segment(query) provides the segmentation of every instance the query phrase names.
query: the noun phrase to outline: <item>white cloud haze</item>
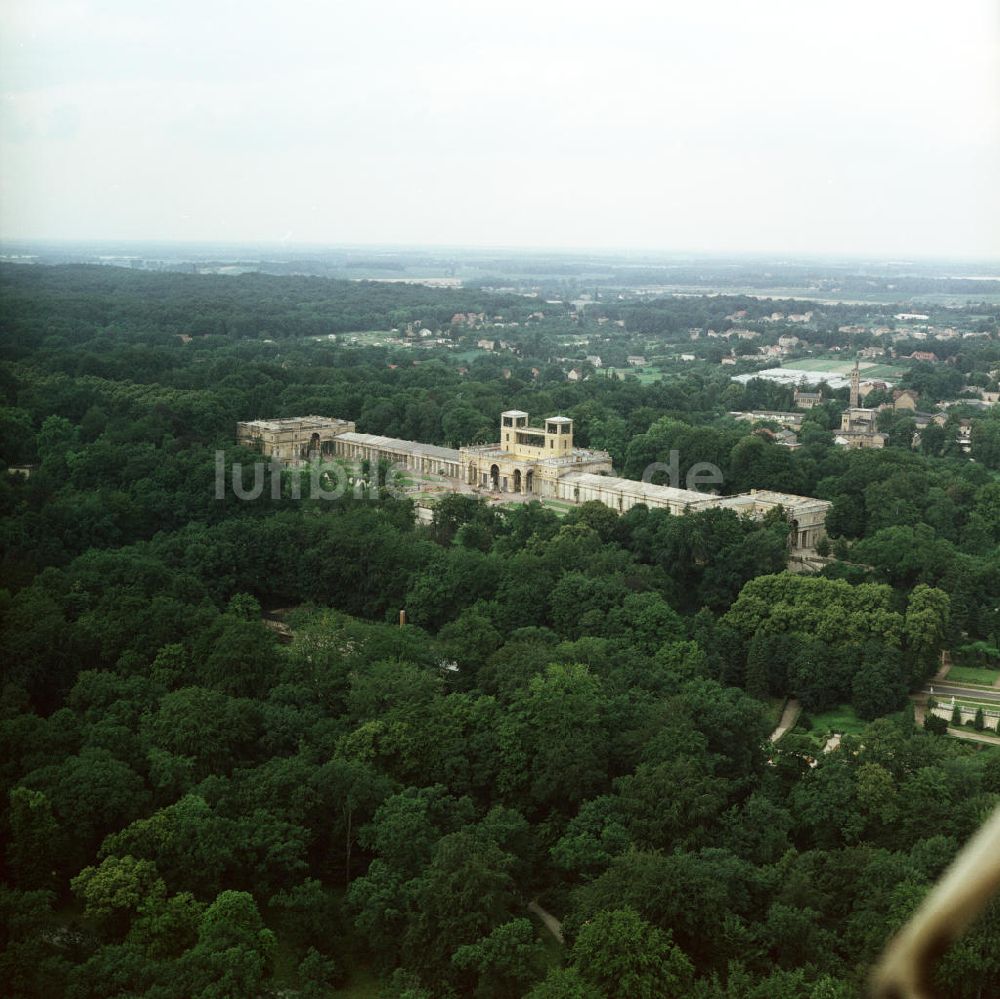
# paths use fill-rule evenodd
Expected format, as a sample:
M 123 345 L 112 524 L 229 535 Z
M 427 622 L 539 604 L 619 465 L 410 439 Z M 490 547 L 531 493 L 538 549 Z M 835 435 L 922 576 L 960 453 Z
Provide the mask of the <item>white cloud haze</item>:
M 995 0 L 864 0 L 727 0 L 583 3 L 371 2 L 175 2 L 155 5 L 115 0 L 9 0 L 0 10 L 1 142 L 0 235 L 22 237 L 443 244 L 1000 256 L 1000 7 Z

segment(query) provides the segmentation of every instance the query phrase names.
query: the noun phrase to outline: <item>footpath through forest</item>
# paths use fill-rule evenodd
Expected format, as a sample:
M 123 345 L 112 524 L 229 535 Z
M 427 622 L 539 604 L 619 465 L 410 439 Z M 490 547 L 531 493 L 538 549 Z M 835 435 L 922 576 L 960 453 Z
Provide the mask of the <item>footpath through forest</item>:
M 778 725 L 770 736 L 770 742 L 775 743 L 795 725 L 801 712 L 801 704 L 796 698 L 789 698 L 785 705 L 783 712 Z
M 561 921 L 544 909 L 533 899 L 527 906 L 528 911 L 538 916 L 551 934 L 560 944 L 564 944 L 564 938 Z

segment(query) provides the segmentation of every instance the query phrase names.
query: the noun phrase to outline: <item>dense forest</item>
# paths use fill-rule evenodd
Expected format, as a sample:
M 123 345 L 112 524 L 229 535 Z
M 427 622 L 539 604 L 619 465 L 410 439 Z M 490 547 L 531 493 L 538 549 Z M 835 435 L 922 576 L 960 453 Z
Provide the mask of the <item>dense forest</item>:
M 572 384 L 547 367 L 544 329 L 518 357 L 454 360 L 443 347 L 413 363 L 383 346 L 349 347 L 328 335 L 416 322 L 446 325 L 458 311 L 527 316 L 537 305 L 519 296 L 294 277 L 163 275 L 77 266 L 0 269 L 0 460 L 31 472 L 0 476 L 2 825 L 3 995 L 81 999 L 236 999 L 263 995 L 584 999 L 855 999 L 881 949 L 1000 798 L 1000 748 L 950 738 L 931 718 L 920 725 L 909 696 L 935 674 L 943 648 L 994 657 L 1000 641 L 1000 419 L 977 418 L 978 461 L 942 439 L 914 451 L 904 427 L 883 451 L 845 451 L 832 443 L 842 403 L 835 393 L 805 416 L 798 450 L 786 449 L 728 412 L 790 405 L 791 389 L 699 368 L 654 381 L 596 379 Z M 430 526 L 416 526 L 411 500 L 376 489 L 332 503 L 294 499 L 288 472 L 256 502 L 214 498 L 215 460 L 253 461 L 233 440 L 237 420 L 319 413 L 357 421 L 359 430 L 452 445 L 495 439 L 497 415 L 506 408 L 573 416 L 579 444 L 607 449 L 627 477 L 677 450 L 682 465 L 717 463 L 729 492 L 767 488 L 830 499 L 828 565 L 816 576 L 785 572 L 788 526 L 781 516 L 753 522 L 722 509 L 680 517 L 639 506 L 623 516 L 591 503 L 560 513 L 534 503 L 501 507 L 461 494 L 440 500 Z M 993 905 L 937 967 L 940 994 L 968 999 L 1000 994 L 1000 906 Z M 861 722 L 833 753 L 816 748 L 809 718 L 842 706 Z M 767 739 L 788 696 L 804 707 L 798 728 L 774 746 Z M 541 925 L 536 905 L 562 921 L 562 945 Z

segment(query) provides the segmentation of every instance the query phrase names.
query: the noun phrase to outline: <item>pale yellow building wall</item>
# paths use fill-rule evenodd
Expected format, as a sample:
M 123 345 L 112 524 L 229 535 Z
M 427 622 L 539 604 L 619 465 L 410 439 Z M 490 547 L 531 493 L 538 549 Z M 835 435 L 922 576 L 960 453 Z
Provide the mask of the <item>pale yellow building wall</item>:
M 253 421 L 237 424 L 237 440 L 289 464 L 311 456 L 316 449 L 350 460 L 388 461 L 403 468 L 429 474 L 439 474 L 488 491 L 559 499 L 575 503 L 597 501 L 622 514 L 639 504 L 668 510 L 675 515 L 715 507 L 732 509 L 740 515 L 758 518 L 780 506 L 795 529 L 791 541 L 792 550 L 812 550 L 825 534 L 825 517 L 831 503 L 813 498 L 761 490 L 733 496 L 718 496 L 615 477 L 608 453 L 573 448 L 572 420 L 552 418 L 539 428 L 528 427 L 528 413 L 508 411 L 502 415 L 499 444 L 452 449 L 356 432 L 353 422 L 320 417 L 275 421 Z M 852 446 L 881 446 L 882 435 L 847 430 Z M 517 439 L 518 433 L 537 435 L 545 443 L 538 446 Z M 852 423 L 850 410 L 843 422 Z
M 245 421 L 237 424 L 237 442 L 257 450 L 266 457 L 290 464 L 323 454 L 333 455 L 335 448 L 335 441 L 340 434 L 354 431 L 356 425 L 351 421 L 322 417 L 304 417 L 278 420 Z

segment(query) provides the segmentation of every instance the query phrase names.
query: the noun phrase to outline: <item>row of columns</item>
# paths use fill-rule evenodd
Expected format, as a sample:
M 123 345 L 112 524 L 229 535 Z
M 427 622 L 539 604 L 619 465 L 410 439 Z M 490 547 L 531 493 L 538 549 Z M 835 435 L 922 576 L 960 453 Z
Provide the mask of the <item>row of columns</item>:
M 469 466 L 466 478 L 466 483 L 499 492 L 507 492 L 531 494 L 534 492 L 534 470 L 521 471 L 523 469 L 515 468 L 512 476 L 503 475 L 499 465 L 494 463 L 490 466 L 489 470 L 480 472 L 475 464 Z

